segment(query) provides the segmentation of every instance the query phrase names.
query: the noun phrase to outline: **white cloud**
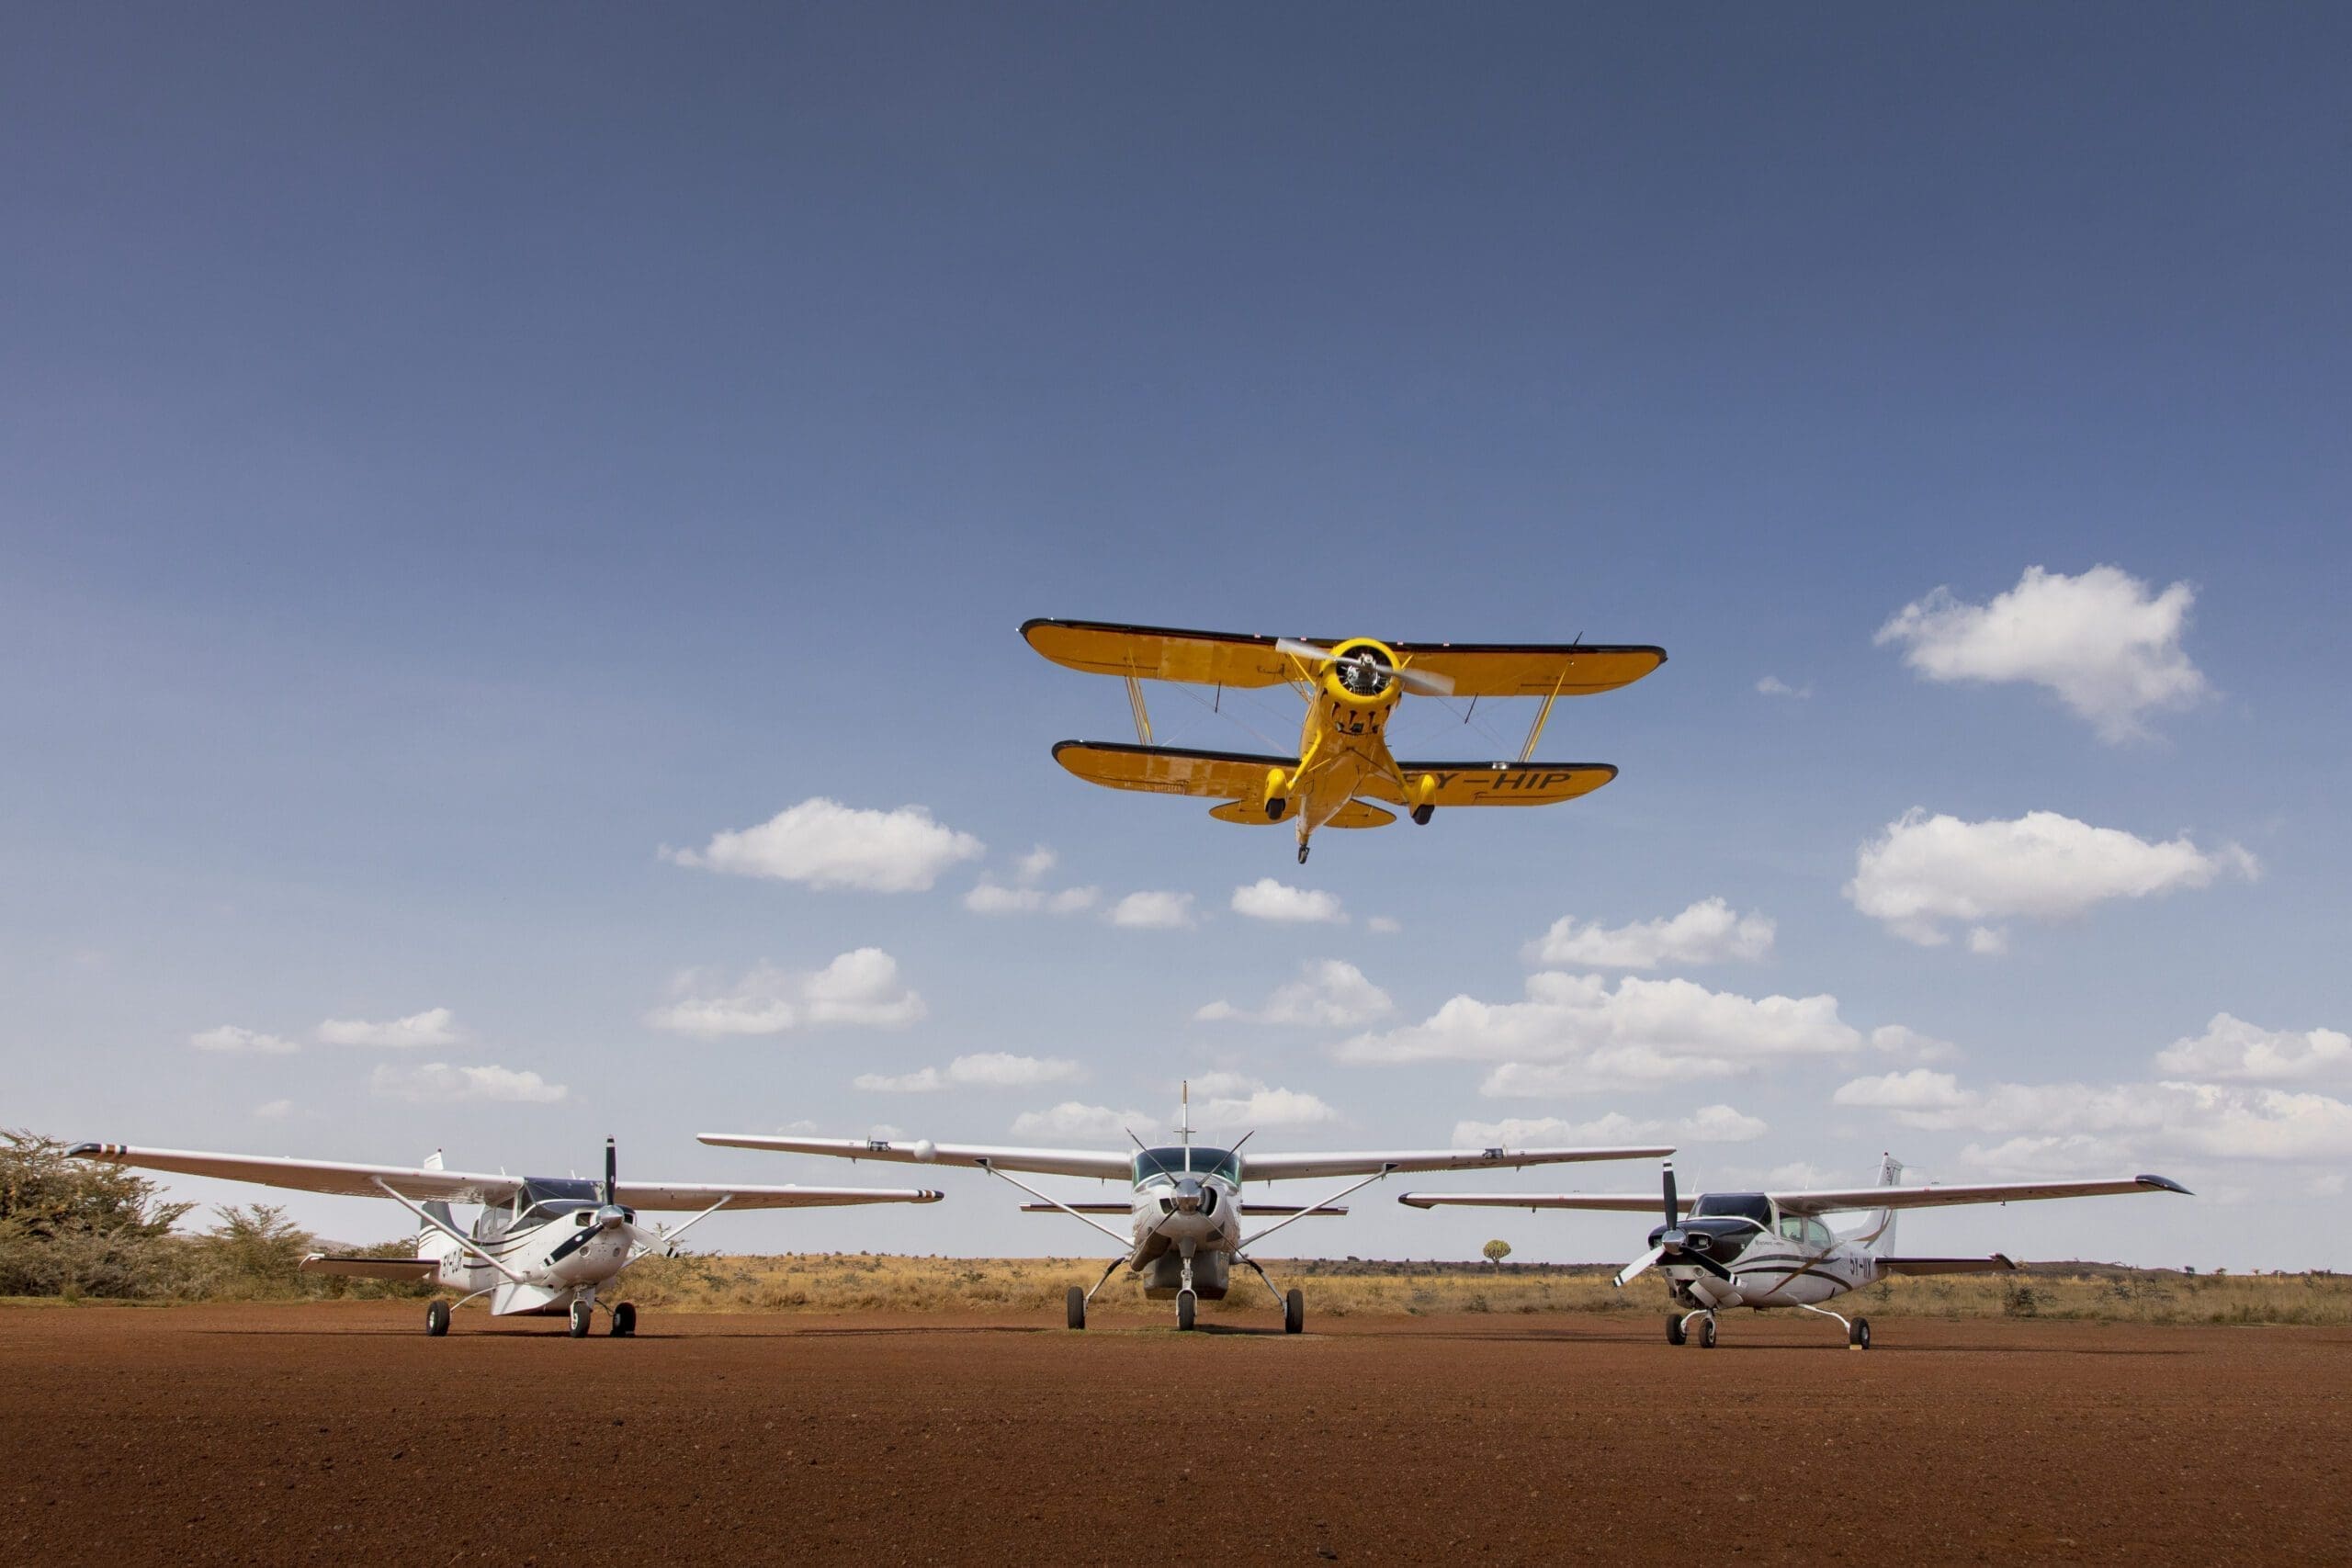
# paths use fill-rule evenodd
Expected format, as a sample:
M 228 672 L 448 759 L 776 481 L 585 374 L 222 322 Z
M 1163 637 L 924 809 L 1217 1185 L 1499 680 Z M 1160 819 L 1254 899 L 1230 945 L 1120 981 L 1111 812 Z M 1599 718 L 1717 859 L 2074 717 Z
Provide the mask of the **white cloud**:
M 1115 926 L 1136 929 L 1186 929 L 1194 925 L 1192 894 L 1169 891 L 1139 891 L 1122 897 L 1109 911 L 1107 918 Z
M 1770 955 L 1776 928 L 1772 919 L 1758 913 L 1736 914 L 1724 898 L 1717 897 L 1697 901 L 1675 915 L 1609 929 L 1595 921 L 1579 927 L 1571 917 L 1562 917 L 1526 953 L 1529 961 L 1556 966 L 1653 970 L 1664 964 L 1703 964 L 1736 960 L 1758 961 Z
M 2249 853 L 2232 844 L 2209 854 L 2185 836 L 2154 843 L 2120 829 L 2098 828 L 2051 811 L 2030 812 L 2017 819 L 1970 822 L 1914 808 L 1857 851 L 1857 873 L 1843 891 L 1856 908 L 1905 940 L 1929 946 L 1948 942 L 1947 922 L 1975 923 L 1969 945 L 1979 953 L 2000 952 L 2007 936 L 1993 923 L 2016 917 L 2052 920 L 2078 916 L 2102 901 L 2208 886 L 2221 874 L 2257 876 L 2260 868 Z
M 678 864 L 734 874 L 781 879 L 818 888 L 852 888 L 880 892 L 927 891 L 946 868 L 984 853 L 982 841 L 937 822 L 924 807 L 909 806 L 888 811 L 855 808 L 821 796 L 801 802 L 757 827 L 716 834 L 703 851 L 664 852 Z
M 1880 1109 L 1916 1111 L 1951 1109 L 1968 1104 L 1968 1097 L 1960 1090 L 1955 1075 L 1922 1068 L 1855 1078 L 1838 1088 L 1831 1099 L 1836 1105 Z
M 1928 1036 L 1902 1024 L 1878 1026 L 1869 1034 L 1869 1043 L 1875 1049 L 1895 1055 L 1905 1055 L 1921 1062 L 1947 1061 L 1958 1058 L 1962 1054 L 1959 1048 L 1951 1043 Z
M 1274 1024 L 1354 1028 L 1394 1011 L 1393 1000 L 1351 964 L 1333 959 L 1306 961 L 1300 967 L 1300 978 L 1275 988 L 1263 1007 L 1250 1011 L 1221 1000 L 1205 1005 L 1193 1015 L 1202 1021 L 1231 1021 Z
M 1089 886 L 1051 891 L 1031 886 L 1008 886 L 983 880 L 966 894 L 963 902 L 967 910 L 982 914 L 1035 913 L 1066 914 L 1080 912 L 1092 907 L 1100 897 L 1097 889 Z
M 1158 1124 L 1145 1113 L 1069 1100 L 1041 1111 L 1023 1112 L 1012 1122 L 1011 1132 L 1017 1136 L 1047 1136 L 1124 1141 L 1126 1129 L 1136 1129 L 1139 1134 Z
M 226 1054 L 281 1055 L 293 1053 L 300 1049 L 298 1043 L 277 1036 L 233 1025 L 225 1024 L 190 1034 L 188 1043 L 198 1050 Z
M 264 1120 L 284 1120 L 292 1116 L 297 1108 L 295 1102 L 289 1099 L 281 1098 L 269 1100 L 255 1106 L 252 1113 L 254 1118 Z
M 1860 1048 L 1861 1035 L 1840 1018 L 1834 996 L 1751 998 L 1710 989 L 1685 979 L 1620 978 L 1612 990 L 1606 977 L 1545 971 L 1528 977 L 1525 1001 L 1496 1004 L 1457 995 L 1419 1024 L 1353 1036 L 1333 1049 L 1339 1060 L 1360 1064 L 1457 1061 L 1502 1063 L 1482 1088 L 1488 1095 L 1532 1097 L 1729 1076 L 1777 1062 L 1845 1055 Z
M 1250 885 L 1235 888 L 1229 905 L 1235 912 L 1254 919 L 1283 923 L 1344 923 L 1347 919 L 1338 896 L 1324 891 L 1297 888 L 1266 876 Z
M 1232 1072 L 1211 1072 L 1191 1080 L 1195 1095 L 1192 1111 L 1196 1128 L 1204 1131 L 1223 1131 L 1256 1127 L 1303 1127 L 1335 1123 L 1344 1120 L 1337 1111 L 1314 1094 L 1270 1086 L 1262 1080 Z
M 1015 863 L 1015 879 L 1023 886 L 1034 884 L 1041 879 L 1057 864 L 1057 855 L 1051 848 L 1037 844 L 1027 853 L 1018 858 Z
M 706 1036 L 773 1035 L 803 1026 L 835 1024 L 883 1028 L 903 1027 L 924 1017 L 928 1010 L 920 995 L 901 983 L 896 960 L 881 949 L 867 947 L 840 954 L 813 976 L 788 972 L 766 964 L 758 964 L 732 987 L 718 987 L 709 971 L 689 971 L 675 983 L 680 998 L 646 1015 L 646 1022 L 663 1030 Z
M 1756 682 L 1755 690 L 1762 695 L 1803 700 L 1813 696 L 1813 687 L 1809 682 L 1800 687 L 1791 685 L 1774 675 L 1767 674 Z
M 1878 1094 L 1897 1122 L 1924 1129 L 1969 1131 L 2003 1141 L 1967 1145 L 1960 1157 L 1978 1169 L 2054 1174 L 2086 1169 L 2123 1176 L 2149 1169 L 2161 1157 L 2320 1163 L 2352 1158 L 2352 1104 L 2315 1092 L 2175 1080 L 2103 1085 L 1998 1083 L 1981 1092 L 1938 1081 L 1945 1075 L 1927 1074 L 1911 1107 L 1896 1104 L 1905 1091 L 1857 1086 L 1883 1085 L 1887 1080 L 1859 1079 L 1838 1091 L 1839 1103 L 1871 1104 L 1848 1093 Z
M 379 1022 L 359 1020 L 326 1020 L 317 1027 L 317 1038 L 325 1044 L 399 1049 L 444 1046 L 458 1043 L 461 1037 L 455 1027 L 450 1009 L 435 1008 L 400 1019 Z
M 1878 646 L 1901 646 L 1906 665 L 1930 681 L 2034 683 L 2047 687 L 2109 742 L 2145 734 L 2142 719 L 2147 712 L 2188 706 L 2205 694 L 2207 682 L 2179 646 L 2196 592 L 2187 581 L 2151 595 L 2149 584 L 2115 567 L 2100 564 L 2074 578 L 2030 566 L 2015 587 L 1982 605 L 1960 601 L 1942 586 L 1894 615 L 1874 636 Z
M 2215 1015 L 2201 1036 L 2178 1040 L 2156 1056 L 2156 1066 L 2165 1073 L 2202 1079 L 2276 1083 L 2352 1077 L 2352 1036 L 2334 1030 L 2269 1031 L 2223 1012 Z
M 856 1089 L 886 1092 L 932 1092 L 954 1087 L 1019 1088 L 1077 1080 L 1085 1076 L 1083 1067 L 1077 1061 L 992 1052 L 967 1055 L 955 1058 L 944 1070 L 927 1066 L 916 1072 L 894 1076 L 864 1074 L 853 1081 Z
M 1385 935 L 1396 934 L 1402 931 L 1401 923 L 1394 918 L 1386 916 L 1372 916 L 1365 920 L 1365 929 L 1372 933 Z
M 470 1101 L 521 1103 L 556 1103 L 569 1097 L 565 1086 L 548 1084 L 537 1072 L 514 1070 L 497 1065 L 458 1066 L 437 1062 L 415 1066 L 378 1066 L 370 1079 L 371 1092 L 379 1097 L 421 1103 L 448 1103 Z
M 1704 1106 L 1688 1117 L 1671 1121 L 1652 1118 L 1636 1119 L 1613 1111 L 1597 1119 L 1577 1122 L 1560 1118 L 1506 1118 L 1492 1122 L 1466 1121 L 1457 1122 L 1452 1140 L 1454 1147 L 1602 1146 L 1647 1144 L 1735 1143 L 1751 1141 L 1768 1132 L 1768 1123 L 1721 1103 Z

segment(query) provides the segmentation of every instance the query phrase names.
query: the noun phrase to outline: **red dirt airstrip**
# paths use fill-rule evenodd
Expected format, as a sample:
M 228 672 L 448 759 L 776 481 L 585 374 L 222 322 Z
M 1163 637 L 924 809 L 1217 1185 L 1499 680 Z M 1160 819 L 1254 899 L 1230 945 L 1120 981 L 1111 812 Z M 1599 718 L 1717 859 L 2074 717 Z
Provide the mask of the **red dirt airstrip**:
M 596 1562 L 848 1561 L 876 1562 L 1779 1561 L 2346 1561 L 2352 1542 L 2352 1332 L 1886 1318 L 1867 1354 L 1809 1322 L 1736 1314 L 1714 1350 L 1669 1348 L 1651 1317 L 1328 1318 L 1296 1339 L 1250 1325 L 1180 1336 L 1147 1318 L 1075 1333 L 1027 1318 L 648 1314 L 638 1339 L 569 1341 L 552 1321 L 494 1324 L 469 1310 L 444 1340 L 422 1336 L 417 1303 L 0 1310 L 0 1561 L 21 1562 Z

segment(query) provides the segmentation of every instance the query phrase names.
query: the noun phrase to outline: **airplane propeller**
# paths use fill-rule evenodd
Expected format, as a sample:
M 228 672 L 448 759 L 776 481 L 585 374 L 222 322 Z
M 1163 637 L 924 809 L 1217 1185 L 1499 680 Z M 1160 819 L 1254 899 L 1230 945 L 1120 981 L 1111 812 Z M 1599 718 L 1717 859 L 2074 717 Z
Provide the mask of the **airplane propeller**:
M 1661 1260 L 1669 1258 L 1678 1264 L 1692 1264 L 1721 1279 L 1731 1279 L 1730 1270 L 1703 1253 L 1690 1247 L 1690 1234 L 1682 1227 L 1673 1168 L 1669 1160 L 1663 1169 L 1663 1195 L 1665 1225 L 1654 1246 L 1614 1276 L 1612 1283 L 1620 1289 Z
M 1276 638 L 1276 650 L 1309 662 L 1329 663 L 1380 671 L 1395 679 L 1405 690 L 1429 695 L 1449 695 L 1454 688 L 1452 679 L 1440 673 L 1408 667 L 1389 667 L 1374 657 L 1369 651 L 1342 656 L 1330 649 L 1291 638 Z
M 620 1229 L 637 1245 L 652 1251 L 667 1245 L 662 1234 L 646 1230 L 636 1224 L 634 1213 L 616 1202 L 616 1152 L 615 1140 L 608 1136 L 605 1149 L 605 1174 L 600 1195 L 600 1205 L 591 1224 L 579 1227 L 549 1255 L 549 1262 L 558 1261 L 610 1230 Z

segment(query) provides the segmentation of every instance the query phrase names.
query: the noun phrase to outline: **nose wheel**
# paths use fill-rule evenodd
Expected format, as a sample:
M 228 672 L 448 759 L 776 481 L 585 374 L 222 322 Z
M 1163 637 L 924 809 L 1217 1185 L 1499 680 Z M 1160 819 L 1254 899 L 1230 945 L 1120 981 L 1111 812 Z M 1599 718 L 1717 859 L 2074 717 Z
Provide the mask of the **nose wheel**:
M 569 1336 L 575 1338 L 585 1337 L 589 1334 L 593 1317 L 593 1306 L 585 1298 L 575 1298 L 570 1307 L 568 1327 Z
M 1177 1325 L 1180 1331 L 1192 1331 L 1195 1325 L 1197 1298 L 1193 1291 L 1186 1290 L 1179 1292 L 1176 1299 L 1177 1312 Z

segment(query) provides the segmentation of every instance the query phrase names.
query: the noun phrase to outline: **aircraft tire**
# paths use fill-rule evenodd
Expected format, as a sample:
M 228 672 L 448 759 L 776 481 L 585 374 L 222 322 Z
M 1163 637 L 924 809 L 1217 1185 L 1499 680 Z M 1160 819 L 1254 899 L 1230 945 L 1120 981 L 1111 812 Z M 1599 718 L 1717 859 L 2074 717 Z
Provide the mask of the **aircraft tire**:
M 1067 1294 L 1067 1326 L 1072 1330 L 1083 1330 L 1086 1325 L 1087 1301 L 1085 1290 L 1077 1286 L 1070 1286 Z
M 1195 1327 L 1196 1307 L 1196 1296 L 1192 1291 L 1179 1292 L 1177 1298 L 1177 1325 L 1180 1331 L 1191 1331 Z
M 1309 846 L 1306 844 L 1300 844 L 1297 850 L 1297 863 L 1302 864 L 1306 863 L 1309 853 Z
M 1412 808 L 1410 815 L 1412 821 L 1417 825 L 1428 825 L 1433 817 L 1433 806 L 1425 804 Z
M 1299 1289 L 1293 1288 L 1284 1296 L 1283 1333 L 1294 1335 L 1303 1333 L 1305 1314 L 1303 1293 Z
M 593 1320 L 593 1306 L 584 1299 L 575 1298 L 570 1307 L 568 1325 L 569 1337 L 576 1338 L 587 1337 Z
M 1700 1332 L 1700 1345 L 1702 1348 L 1712 1348 L 1716 1347 L 1718 1330 L 1716 1321 L 1711 1314 L 1702 1320 L 1702 1326 Z
M 1871 1347 L 1871 1330 L 1867 1318 L 1858 1316 L 1851 1323 L 1849 1335 L 1849 1348 L 1867 1351 Z
M 1669 1314 L 1667 1318 L 1666 1330 L 1668 1341 L 1671 1346 L 1681 1346 L 1687 1342 L 1688 1333 L 1682 1314 Z
M 612 1316 L 611 1336 L 622 1337 L 633 1337 L 636 1330 L 636 1310 L 632 1303 L 624 1302 L 615 1306 Z
M 1267 800 L 1265 809 L 1269 821 L 1280 821 L 1285 810 L 1287 803 L 1286 798 L 1278 796 Z
M 442 1337 L 447 1335 L 449 1327 L 451 1314 L 448 1303 L 445 1300 L 435 1298 L 428 1303 L 425 1330 L 428 1337 Z

